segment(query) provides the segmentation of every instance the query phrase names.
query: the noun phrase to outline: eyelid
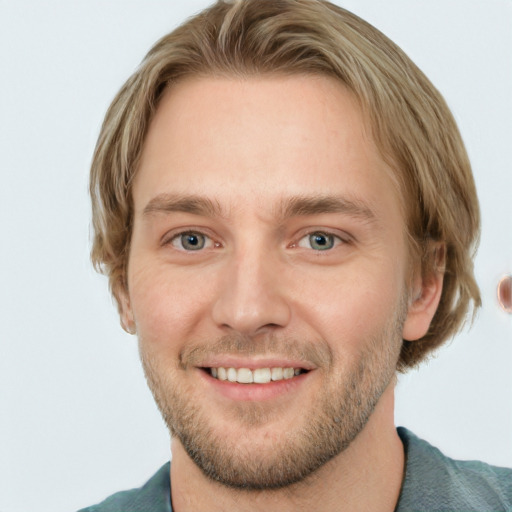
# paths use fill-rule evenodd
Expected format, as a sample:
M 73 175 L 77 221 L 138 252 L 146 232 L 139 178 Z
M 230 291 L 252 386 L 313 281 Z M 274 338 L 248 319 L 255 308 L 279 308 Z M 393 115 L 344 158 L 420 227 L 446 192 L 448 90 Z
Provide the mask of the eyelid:
M 300 239 L 297 245 L 303 248 L 321 252 L 328 252 L 335 248 L 343 242 L 340 237 L 332 234 L 318 231 L 319 232 L 314 232 L 304 236 Z M 312 246 L 311 245 L 311 238 L 316 236 L 320 236 L 329 240 L 329 242 L 332 238 L 332 247 L 327 247 L 322 249 L 318 249 Z M 301 245 L 304 240 L 305 245 Z
M 188 234 L 194 234 L 203 236 L 212 243 L 207 247 L 206 246 L 202 249 L 196 252 L 200 252 L 206 248 L 217 247 L 220 247 L 221 245 L 207 229 L 203 228 L 197 228 L 192 226 L 190 227 L 180 228 L 176 228 L 165 233 L 162 238 L 160 242 L 161 246 L 172 245 L 174 246 L 172 242 L 182 236 Z M 195 252 L 193 251 L 186 251 L 185 249 L 181 249 L 174 247 L 178 250 L 185 252 Z
M 310 236 L 316 234 L 321 234 L 327 236 L 331 236 L 343 244 L 350 244 L 354 242 L 354 238 L 348 233 L 343 231 L 323 228 L 309 228 L 306 230 L 301 232 L 295 237 L 295 241 L 289 247 L 299 247 L 299 243 L 306 238 Z M 339 243 L 334 246 L 335 248 Z

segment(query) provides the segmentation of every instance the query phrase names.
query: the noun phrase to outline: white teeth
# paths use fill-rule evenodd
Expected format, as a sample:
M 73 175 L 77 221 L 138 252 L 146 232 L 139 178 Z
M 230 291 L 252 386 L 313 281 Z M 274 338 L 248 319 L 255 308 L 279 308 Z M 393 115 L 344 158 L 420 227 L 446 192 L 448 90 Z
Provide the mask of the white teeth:
M 252 383 L 253 381 L 253 373 L 250 369 L 244 368 L 240 368 L 237 372 L 237 382 L 242 383 Z
M 271 377 L 273 381 L 283 380 L 283 369 L 281 368 L 272 368 L 271 373 Z
M 289 379 L 293 377 L 294 375 L 294 369 L 292 368 L 284 368 L 283 371 L 283 375 L 284 379 Z
M 255 383 L 267 383 L 271 381 L 271 370 L 268 368 L 262 368 L 254 370 L 253 375 L 253 379 Z
M 265 384 L 274 381 L 278 381 L 292 378 L 301 374 L 302 370 L 299 368 L 293 368 L 289 367 L 285 368 L 275 367 L 277 368 L 260 368 L 253 370 L 246 368 L 229 368 L 219 367 L 217 368 L 211 368 L 210 371 L 211 376 L 220 380 L 247 384 L 254 383 Z

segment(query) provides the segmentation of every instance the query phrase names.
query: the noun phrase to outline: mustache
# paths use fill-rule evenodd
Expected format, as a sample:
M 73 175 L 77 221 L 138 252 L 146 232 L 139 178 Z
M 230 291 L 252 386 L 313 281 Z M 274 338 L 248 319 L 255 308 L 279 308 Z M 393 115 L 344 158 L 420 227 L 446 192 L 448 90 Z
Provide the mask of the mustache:
M 324 340 L 309 341 L 287 338 L 271 334 L 255 337 L 236 333 L 224 336 L 212 342 L 198 342 L 189 344 L 179 353 L 179 366 L 183 369 L 200 366 L 208 357 L 222 355 L 253 357 L 280 357 L 312 363 L 317 367 L 328 368 L 332 366 L 334 357 L 331 348 Z

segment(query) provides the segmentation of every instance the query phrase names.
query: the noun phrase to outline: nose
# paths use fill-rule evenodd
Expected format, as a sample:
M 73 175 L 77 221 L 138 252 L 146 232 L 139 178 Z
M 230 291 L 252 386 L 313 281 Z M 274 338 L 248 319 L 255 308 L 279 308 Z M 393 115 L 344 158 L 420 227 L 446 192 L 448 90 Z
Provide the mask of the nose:
M 268 253 L 248 249 L 233 255 L 226 267 L 212 311 L 213 321 L 224 330 L 235 331 L 247 335 L 261 334 L 266 331 L 279 329 L 286 326 L 290 320 L 291 315 L 290 304 L 286 297 L 286 287 L 284 282 L 283 271 L 279 262 Z

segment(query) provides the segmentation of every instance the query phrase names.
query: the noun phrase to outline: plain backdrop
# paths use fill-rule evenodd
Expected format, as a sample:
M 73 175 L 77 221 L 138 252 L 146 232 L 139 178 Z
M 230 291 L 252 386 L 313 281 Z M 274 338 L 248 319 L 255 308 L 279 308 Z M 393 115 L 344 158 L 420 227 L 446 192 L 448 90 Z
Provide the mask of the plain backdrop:
M 208 3 L 204 1 L 121 0 L 0 1 L 0 512 L 66 512 L 97 502 L 114 491 L 141 485 L 169 456 L 169 437 L 145 384 L 138 360 L 136 340 L 120 330 L 117 314 L 108 293 L 106 279 L 93 273 L 88 259 L 90 214 L 87 192 L 88 167 L 102 118 L 116 91 L 136 67 L 152 43 Z M 396 423 L 407 426 L 454 457 L 482 459 L 495 464 L 512 466 L 512 317 L 499 309 L 495 288 L 501 275 L 512 272 L 512 2 L 508 0 L 341 0 L 337 3 L 361 15 L 397 42 L 427 74 L 445 96 L 458 121 L 471 158 L 482 205 L 483 233 L 476 271 L 485 303 L 471 331 L 466 330 L 425 366 L 399 379 Z

